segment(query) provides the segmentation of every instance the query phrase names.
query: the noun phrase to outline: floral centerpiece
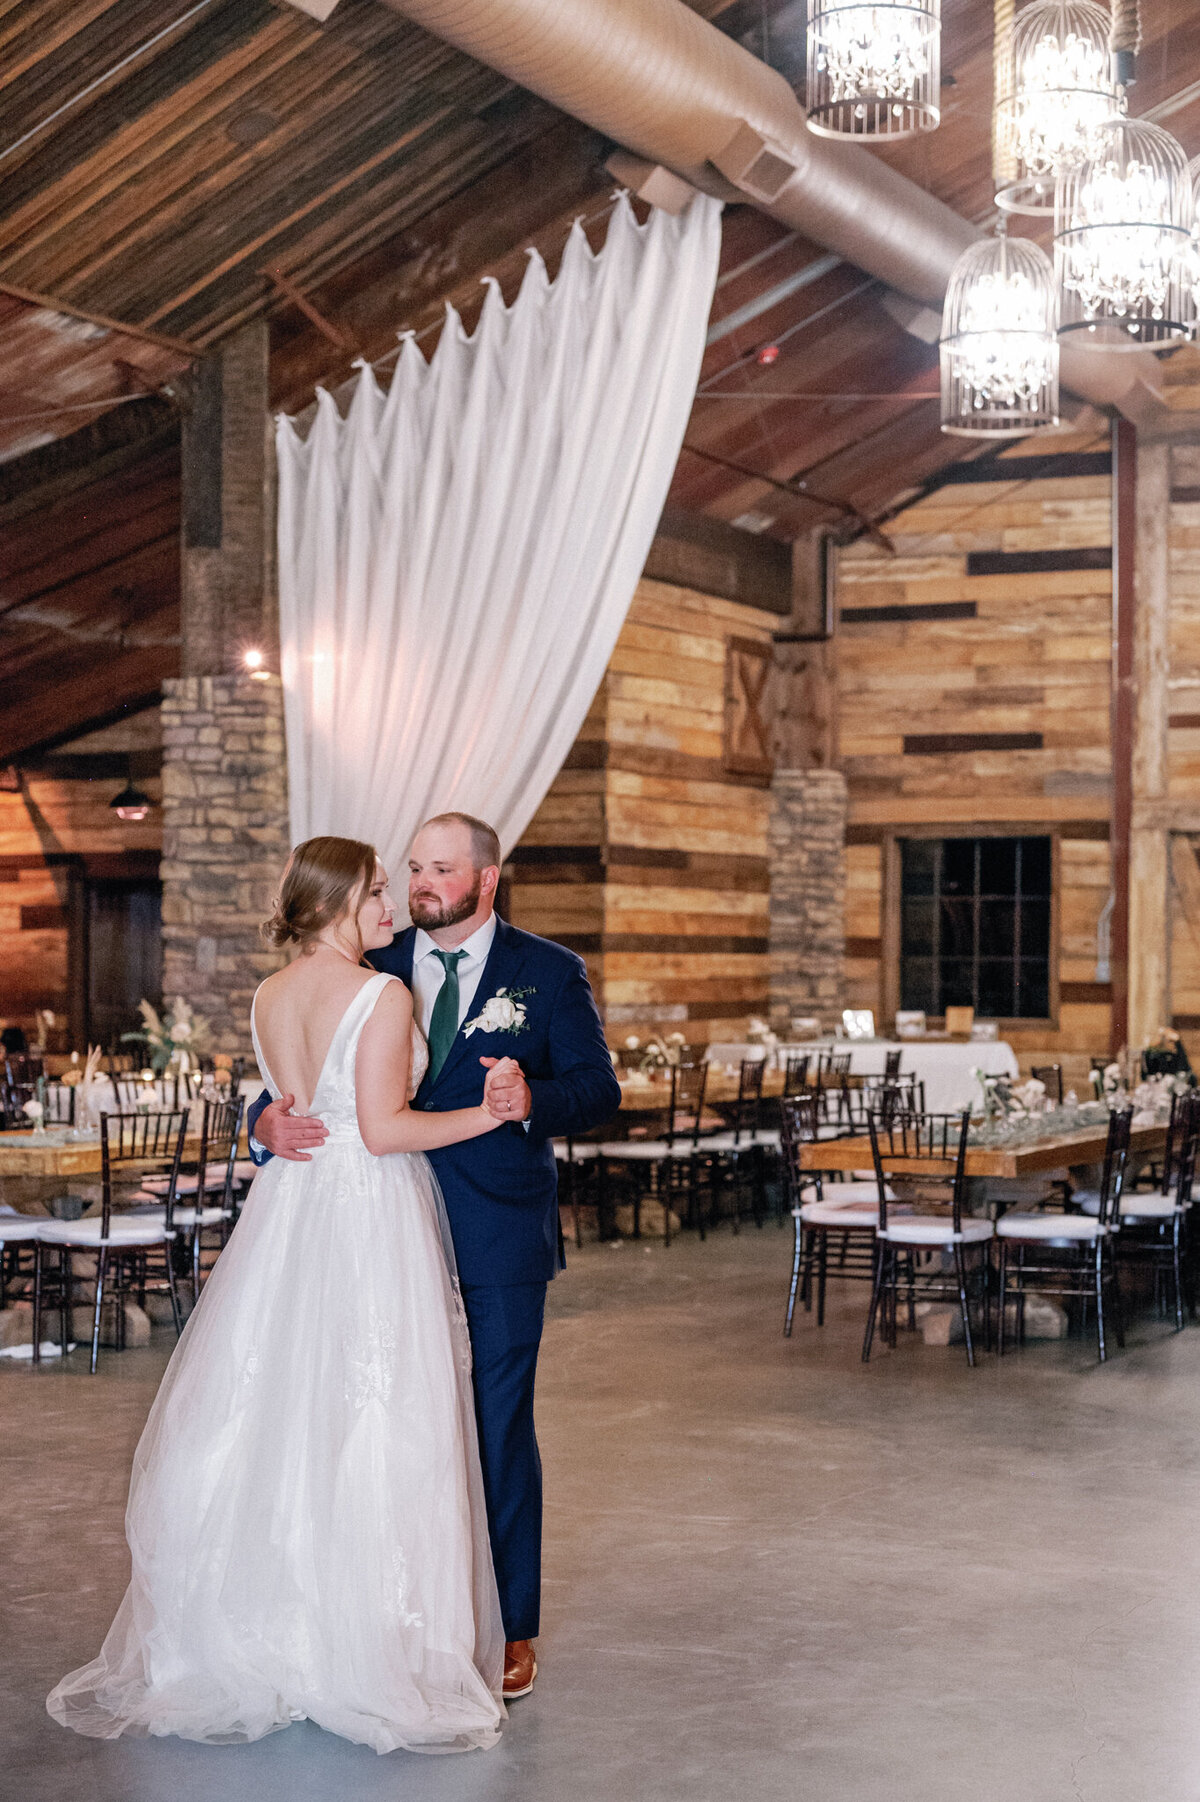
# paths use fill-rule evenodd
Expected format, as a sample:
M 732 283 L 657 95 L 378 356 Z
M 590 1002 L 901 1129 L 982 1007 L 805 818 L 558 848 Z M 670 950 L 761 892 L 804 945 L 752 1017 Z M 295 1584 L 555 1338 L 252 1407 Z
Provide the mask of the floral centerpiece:
M 625 1040 L 624 1049 L 629 1064 L 636 1063 L 636 1068 L 644 1075 L 653 1076 L 679 1064 L 687 1041 L 683 1033 L 675 1032 L 664 1038 L 660 1035 L 653 1035 L 643 1043 L 636 1035 L 631 1035 Z
M 144 1023 L 140 1030 L 123 1034 L 121 1040 L 143 1043 L 147 1048 L 148 1061 L 158 1075 L 174 1067 L 185 1073 L 207 1053 L 211 1038 L 210 1023 L 195 1012 L 182 997 L 177 997 L 172 1006 L 160 1015 L 150 1002 L 143 999 L 138 1006 Z
M 990 1120 L 1009 1119 L 1024 1119 L 1050 1111 L 1054 1104 L 1048 1101 L 1046 1086 L 1040 1079 L 1030 1077 L 1023 1083 L 1016 1083 L 1009 1075 L 988 1073 L 977 1067 L 970 1072 L 982 1091 L 985 1117 Z
M 745 1038 L 747 1043 L 762 1046 L 765 1058 L 769 1059 L 779 1043 L 777 1034 L 762 1020 L 752 1016 L 746 1031 Z

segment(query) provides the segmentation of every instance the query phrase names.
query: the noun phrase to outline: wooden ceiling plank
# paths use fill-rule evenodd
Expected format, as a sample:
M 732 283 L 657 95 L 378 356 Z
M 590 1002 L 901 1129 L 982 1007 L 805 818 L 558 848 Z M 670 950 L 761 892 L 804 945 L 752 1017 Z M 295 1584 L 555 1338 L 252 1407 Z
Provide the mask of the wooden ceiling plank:
M 334 272 L 312 289 L 317 304 L 344 323 L 369 357 L 380 357 L 393 347 L 400 329 L 420 329 L 439 315 L 443 302 L 477 284 L 484 273 L 495 273 L 510 259 L 523 258 L 524 245 L 534 243 L 550 261 L 561 248 L 574 217 L 611 186 L 610 178 L 597 171 L 601 139 L 573 121 L 563 120 L 533 143 L 521 146 L 478 183 L 412 219 L 402 234 L 383 240 L 355 267 Z M 325 381 L 334 362 L 327 347 L 305 325 L 273 330 L 272 404 L 292 408 L 305 403 L 318 383 Z
M 242 303 L 248 283 L 257 312 L 263 310 L 267 297 L 259 273 L 266 245 L 275 245 L 270 256 L 286 263 L 297 278 L 307 281 L 306 268 L 289 256 L 288 247 L 276 242 L 324 208 L 336 209 L 335 230 L 339 229 L 346 212 L 357 206 L 371 211 L 390 182 L 410 189 L 415 185 L 405 151 L 455 116 L 451 108 L 438 115 L 427 115 L 379 149 L 363 155 L 364 146 L 376 135 L 367 133 L 343 146 L 340 175 L 283 217 L 270 203 L 239 215 L 240 241 L 227 255 L 215 256 L 219 226 L 214 215 L 196 220 L 190 233 L 182 225 L 175 238 L 183 237 L 189 251 L 188 266 L 193 275 L 165 300 L 157 317 L 168 318 L 210 289 L 220 294 L 222 278 L 233 276 L 234 306 Z M 140 272 L 145 288 L 164 288 L 156 269 L 165 260 L 180 265 L 169 235 L 162 232 L 159 243 L 149 248 Z M 228 298 L 215 301 L 209 312 L 192 308 L 187 313 L 189 335 L 198 335 L 214 315 L 229 314 Z M 359 196 L 346 193 L 371 175 L 373 179 Z M 262 172 L 251 170 L 244 179 L 253 188 Z M 482 128 L 473 120 L 462 125 L 482 135 Z M 385 164 L 398 159 L 397 169 L 388 173 Z M 327 153 L 319 162 L 331 163 Z M 228 241 L 228 231 L 219 234 Z
M 190 298 L 200 293 L 215 278 L 238 265 L 260 257 L 265 248 L 297 221 L 339 194 L 396 155 L 443 119 L 452 116 L 453 108 L 442 107 L 415 124 L 396 142 L 386 146 L 334 183 L 325 192 L 311 197 L 288 217 L 242 246 L 203 278 L 194 282 L 168 304 L 158 307 L 149 315 L 148 323 L 154 324 L 176 311 Z
M 21 755 L 77 723 L 81 732 L 95 719 L 111 716 L 125 699 L 132 704 L 160 691 L 162 682 L 178 671 L 178 651 L 155 647 L 119 652 L 72 675 L 47 670 L 45 687 L 27 682 L 11 700 L 0 689 L 0 763 L 19 761 Z
M 163 51 L 124 76 L 113 91 L 94 98 L 57 121 L 31 154 L 7 175 L 2 200 L 6 215 L 24 207 L 34 195 L 65 180 L 72 181 L 94 161 L 103 166 L 114 141 L 171 101 L 185 108 L 188 87 L 240 44 L 251 46 L 264 29 L 275 35 L 299 36 L 291 21 L 299 15 L 272 13 L 267 0 L 225 0 L 212 12 L 200 16 L 190 30 L 164 47 Z
M 189 159 L 169 160 L 175 151 L 188 147 L 204 126 L 215 122 L 219 131 L 225 118 L 254 97 L 266 78 L 288 68 L 309 49 L 281 26 L 259 34 L 210 66 L 188 89 L 189 103 L 181 108 L 174 93 L 115 133 L 99 151 L 81 162 L 69 165 L 35 191 L 22 208 L 9 208 L 0 218 L 0 256 L 32 255 L 87 216 L 120 251 L 129 240 L 129 217 L 96 217 L 105 202 L 125 198 L 133 216 L 147 219 L 146 231 L 153 232 L 163 193 L 154 187 L 151 169 L 161 159 L 169 192 L 187 183 L 194 167 Z M 259 147 L 237 152 L 226 138 L 223 148 L 236 168 L 252 165 Z M 316 93 L 329 73 L 314 69 L 307 94 Z

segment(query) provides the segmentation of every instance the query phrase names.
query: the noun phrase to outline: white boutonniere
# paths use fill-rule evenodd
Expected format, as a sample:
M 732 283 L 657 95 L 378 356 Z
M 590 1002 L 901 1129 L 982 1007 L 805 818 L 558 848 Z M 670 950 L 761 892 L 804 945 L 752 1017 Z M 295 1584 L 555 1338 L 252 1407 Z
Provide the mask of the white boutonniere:
M 464 1036 L 469 1037 L 476 1030 L 492 1033 L 518 1034 L 526 1030 L 527 1022 L 525 999 L 537 992 L 534 987 L 515 989 L 501 988 L 485 1004 L 481 1012 L 464 1025 Z

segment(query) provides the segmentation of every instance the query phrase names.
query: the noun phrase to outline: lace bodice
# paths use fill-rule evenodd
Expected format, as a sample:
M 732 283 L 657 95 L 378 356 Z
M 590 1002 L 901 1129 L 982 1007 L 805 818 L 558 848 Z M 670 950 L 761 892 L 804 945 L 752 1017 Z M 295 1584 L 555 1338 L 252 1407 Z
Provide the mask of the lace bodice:
M 355 1076 L 357 1052 L 360 1036 L 385 986 L 399 978 L 381 972 L 369 979 L 352 999 L 335 1031 L 319 1074 L 308 1113 L 321 1118 L 329 1129 L 331 1139 L 359 1139 Z M 428 1066 L 428 1050 L 423 1036 L 414 1020 L 408 1100 L 413 1098 Z M 251 1008 L 251 1033 L 259 1070 L 273 1098 L 278 1098 L 282 1091 L 269 1070 L 257 1033 L 255 1007 Z

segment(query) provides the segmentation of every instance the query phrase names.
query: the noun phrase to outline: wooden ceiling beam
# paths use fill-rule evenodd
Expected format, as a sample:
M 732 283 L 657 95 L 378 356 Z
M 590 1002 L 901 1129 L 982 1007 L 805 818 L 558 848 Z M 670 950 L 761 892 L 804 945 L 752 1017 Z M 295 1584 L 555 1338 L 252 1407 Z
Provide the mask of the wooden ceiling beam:
M 68 300 L 19 285 L 5 278 L 0 278 L 0 293 L 44 309 L 100 327 L 112 333 L 143 341 L 174 352 L 190 361 L 201 353 L 199 349 L 187 341 L 149 327 L 117 320 Z

